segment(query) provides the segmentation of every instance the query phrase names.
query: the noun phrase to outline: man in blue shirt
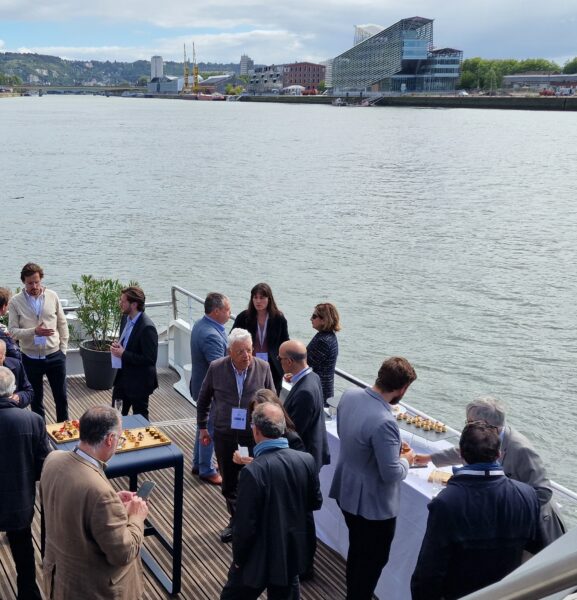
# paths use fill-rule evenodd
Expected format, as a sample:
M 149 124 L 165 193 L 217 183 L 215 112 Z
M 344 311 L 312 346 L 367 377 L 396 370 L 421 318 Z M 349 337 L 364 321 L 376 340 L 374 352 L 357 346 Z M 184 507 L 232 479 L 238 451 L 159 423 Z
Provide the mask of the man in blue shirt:
M 231 307 L 229 299 L 222 294 L 213 292 L 207 295 L 204 304 L 205 315 L 194 324 L 191 335 L 191 359 L 192 367 L 190 385 L 190 392 L 194 401 L 198 400 L 200 389 L 211 362 L 219 358 L 223 358 L 227 353 L 228 337 L 224 326 L 230 317 Z M 207 444 L 200 444 L 198 428 L 197 430 L 194 444 L 192 472 L 206 482 L 216 485 L 220 485 L 222 481 L 221 477 L 212 465 L 212 458 L 214 447 L 212 440 Z M 207 428 L 212 439 L 213 433 L 213 418 L 209 417 Z

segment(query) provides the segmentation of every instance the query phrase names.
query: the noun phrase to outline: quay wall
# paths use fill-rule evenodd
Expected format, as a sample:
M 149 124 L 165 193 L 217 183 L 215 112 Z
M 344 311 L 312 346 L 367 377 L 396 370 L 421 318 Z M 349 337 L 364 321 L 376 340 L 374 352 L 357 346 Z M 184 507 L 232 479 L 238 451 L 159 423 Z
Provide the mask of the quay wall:
M 375 101 L 375 106 L 416 107 L 455 108 L 498 109 L 552 111 L 577 111 L 577 97 L 550 97 L 486 96 L 418 96 L 388 96 L 382 97 Z M 243 96 L 239 99 L 244 102 L 263 102 L 317 104 L 331 104 L 336 97 L 322 96 Z M 342 101 L 356 104 L 360 102 L 359 97 L 341 97 Z

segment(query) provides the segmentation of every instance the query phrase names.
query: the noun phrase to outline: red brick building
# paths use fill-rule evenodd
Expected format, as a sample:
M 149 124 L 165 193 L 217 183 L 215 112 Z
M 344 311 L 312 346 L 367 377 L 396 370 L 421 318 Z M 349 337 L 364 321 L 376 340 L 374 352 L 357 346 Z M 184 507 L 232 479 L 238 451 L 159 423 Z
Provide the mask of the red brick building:
M 304 87 L 308 90 L 314 89 L 318 89 L 320 82 L 325 80 L 325 66 L 308 62 L 297 62 L 290 64 L 285 64 L 283 74 L 283 87 L 287 87 L 293 85 L 300 85 Z

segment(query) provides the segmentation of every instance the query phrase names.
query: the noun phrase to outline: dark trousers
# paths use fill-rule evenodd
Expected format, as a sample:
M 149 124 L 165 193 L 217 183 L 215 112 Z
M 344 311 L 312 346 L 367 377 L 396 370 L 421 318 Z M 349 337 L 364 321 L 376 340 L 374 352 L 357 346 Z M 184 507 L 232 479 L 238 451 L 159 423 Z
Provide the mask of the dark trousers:
M 229 570 L 228 579 L 221 593 L 220 600 L 257 600 L 263 591 L 267 589 L 267 596 L 268 600 L 299 600 L 300 596 L 299 579 L 296 575 L 287 586 L 282 586 L 270 585 L 257 588 L 249 587 L 243 584 L 242 579 L 242 570 L 233 564 Z
M 43 381 L 43 376 L 46 375 L 54 398 L 56 410 L 56 421 L 61 422 L 69 419 L 68 410 L 66 383 L 66 357 L 60 350 L 49 355 L 44 359 L 32 359 L 23 354 L 22 361 L 28 378 L 34 390 L 34 397 L 31 403 L 31 410 L 45 419 L 45 415 Z
M 346 566 L 347 600 L 371 600 L 383 568 L 388 561 L 390 549 L 394 535 L 396 523 L 396 518 L 384 520 L 368 520 L 358 515 L 354 515 L 341 509 L 343 513 L 349 532 L 349 547 Z
M 16 568 L 17 576 L 18 600 L 41 600 L 40 592 L 36 583 L 36 577 L 34 551 L 32 537 L 31 526 L 23 529 L 8 531 L 6 533 Z
M 214 444 L 215 454 L 217 459 L 222 480 L 222 493 L 226 501 L 228 511 L 231 517 L 231 523 L 235 512 L 237 492 L 238 478 L 242 465 L 238 465 L 232 461 L 233 452 L 238 449 L 238 445 L 244 446 L 248 446 L 251 455 L 255 444 L 253 437 L 235 436 L 236 435 L 226 436 L 215 432 L 214 439 Z

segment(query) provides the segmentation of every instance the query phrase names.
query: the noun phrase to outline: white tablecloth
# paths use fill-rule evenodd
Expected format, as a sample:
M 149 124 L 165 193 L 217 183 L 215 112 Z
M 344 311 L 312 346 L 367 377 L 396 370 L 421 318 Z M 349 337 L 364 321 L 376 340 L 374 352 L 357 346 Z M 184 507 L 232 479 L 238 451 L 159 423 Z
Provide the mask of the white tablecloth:
M 425 530 L 428 513 L 427 503 L 440 488 L 427 482 L 428 475 L 434 469 L 431 465 L 427 468 L 411 469 L 401 488 L 401 509 L 397 519 L 396 530 L 388 564 L 384 568 L 375 593 L 380 600 L 411 600 L 410 579 L 414 569 Z M 332 463 L 322 468 L 320 478 L 323 500 L 323 508 L 315 513 L 315 519 L 318 538 L 346 558 L 348 547 L 348 530 L 341 512 L 335 501 L 328 496 L 339 454 L 340 442 L 337 434 L 335 421 L 331 421 L 326 423 Z M 417 436 L 401 431 L 402 436 L 417 453 L 429 453 L 434 450 L 451 446 L 446 440 L 428 444 Z

